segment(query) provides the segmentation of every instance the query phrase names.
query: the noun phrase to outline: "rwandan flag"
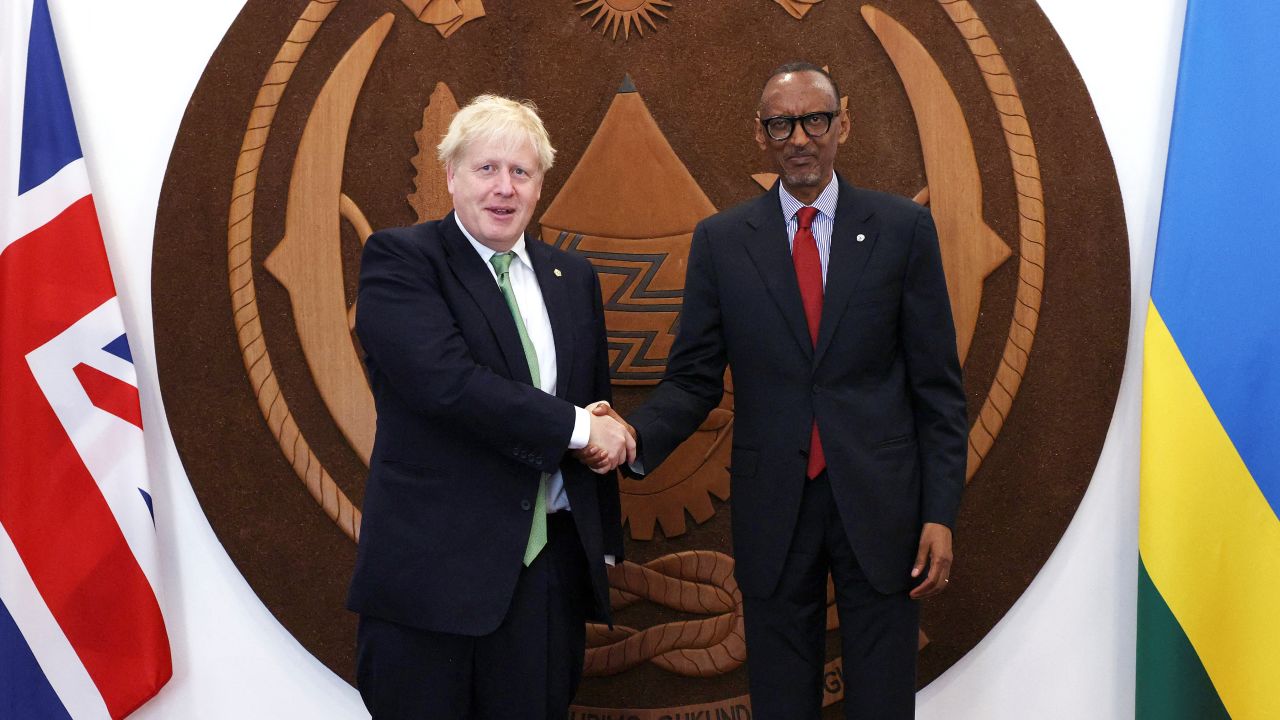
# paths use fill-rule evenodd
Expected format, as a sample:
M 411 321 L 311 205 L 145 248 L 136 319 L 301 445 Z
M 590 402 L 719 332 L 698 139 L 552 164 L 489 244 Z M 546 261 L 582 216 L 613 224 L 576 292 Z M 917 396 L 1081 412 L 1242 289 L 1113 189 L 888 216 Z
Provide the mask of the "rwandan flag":
M 1191 718 L 1280 719 L 1280 400 L 1280 4 L 1272 0 L 1189 0 L 1188 4 L 1145 344 L 1144 395 L 1140 515 L 1136 717 L 1140 720 Z

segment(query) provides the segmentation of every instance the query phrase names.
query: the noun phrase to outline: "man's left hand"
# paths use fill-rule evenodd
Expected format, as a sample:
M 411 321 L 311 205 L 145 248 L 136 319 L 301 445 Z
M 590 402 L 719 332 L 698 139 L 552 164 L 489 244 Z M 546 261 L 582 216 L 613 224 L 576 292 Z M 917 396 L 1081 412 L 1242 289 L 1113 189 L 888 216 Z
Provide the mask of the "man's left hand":
M 918 551 L 911 574 L 911 578 L 918 578 L 927 566 L 929 575 L 921 583 L 910 592 L 910 598 L 918 600 L 937 595 L 947 588 L 953 559 L 951 529 L 944 525 L 936 523 L 925 523 L 923 527 Z

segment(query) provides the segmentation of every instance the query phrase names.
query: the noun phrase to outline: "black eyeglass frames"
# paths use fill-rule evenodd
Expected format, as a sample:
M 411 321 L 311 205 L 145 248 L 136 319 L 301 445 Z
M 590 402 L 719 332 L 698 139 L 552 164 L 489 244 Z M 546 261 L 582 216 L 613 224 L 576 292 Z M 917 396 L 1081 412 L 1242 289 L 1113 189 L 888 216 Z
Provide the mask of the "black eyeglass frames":
M 817 138 L 823 136 L 830 130 L 833 118 L 839 113 L 835 111 L 819 111 L 797 116 L 789 116 L 781 115 L 759 119 L 768 136 L 775 141 L 781 141 L 786 140 L 792 136 L 796 123 L 799 122 L 806 135 L 810 138 Z

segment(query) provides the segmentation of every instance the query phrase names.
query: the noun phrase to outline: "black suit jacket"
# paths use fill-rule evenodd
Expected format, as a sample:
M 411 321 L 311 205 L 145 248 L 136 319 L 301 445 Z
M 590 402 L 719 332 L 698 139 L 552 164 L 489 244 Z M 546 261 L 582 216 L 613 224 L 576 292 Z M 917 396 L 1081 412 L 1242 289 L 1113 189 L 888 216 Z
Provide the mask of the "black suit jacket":
M 909 200 L 857 188 L 841 180 L 817 348 L 809 336 L 776 186 L 758 198 L 708 218 L 697 226 L 692 240 L 680 325 L 663 382 L 629 419 L 638 431 L 644 468 L 653 469 L 693 431 L 720 400 L 726 362 L 733 371 L 735 418 L 731 463 L 732 523 L 737 580 L 749 596 L 770 596 L 777 582 L 796 522 L 804 480 L 811 424 L 816 417 L 833 491 L 848 538 L 869 581 L 883 593 L 906 589 L 923 521 L 953 526 L 964 482 L 966 455 L 966 409 L 953 325 L 934 224 L 928 211 Z
M 506 613 L 521 568 L 540 474 L 561 470 L 592 578 L 596 620 L 608 619 L 608 587 L 603 558 L 606 553 L 622 558 L 619 502 L 615 475 L 598 476 L 566 453 L 574 423 L 574 408 L 611 396 L 602 305 L 597 277 L 587 260 L 525 238 L 551 322 L 557 358 L 557 388 L 554 396 L 534 388 L 514 320 L 488 267 L 465 238 L 452 214 L 439 221 L 377 232 L 369 238 L 363 252 L 357 303 L 356 332 L 362 345 L 377 411 L 377 428 L 365 495 L 358 555 L 347 604 L 353 611 L 432 631 L 481 636 L 496 629 Z

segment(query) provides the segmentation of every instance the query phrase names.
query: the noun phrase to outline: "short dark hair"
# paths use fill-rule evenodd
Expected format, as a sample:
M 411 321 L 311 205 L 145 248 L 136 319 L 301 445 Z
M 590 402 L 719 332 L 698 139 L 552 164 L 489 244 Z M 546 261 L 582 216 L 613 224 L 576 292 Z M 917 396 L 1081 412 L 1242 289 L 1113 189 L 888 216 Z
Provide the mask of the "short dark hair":
M 836 82 L 829 72 L 822 67 L 806 61 L 791 61 L 778 66 L 773 69 L 762 85 L 761 102 L 763 98 L 763 89 L 773 78 L 787 73 L 808 72 L 813 72 L 825 77 L 832 89 L 836 102 L 840 102 L 841 94 Z

